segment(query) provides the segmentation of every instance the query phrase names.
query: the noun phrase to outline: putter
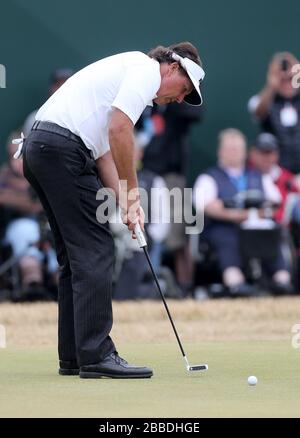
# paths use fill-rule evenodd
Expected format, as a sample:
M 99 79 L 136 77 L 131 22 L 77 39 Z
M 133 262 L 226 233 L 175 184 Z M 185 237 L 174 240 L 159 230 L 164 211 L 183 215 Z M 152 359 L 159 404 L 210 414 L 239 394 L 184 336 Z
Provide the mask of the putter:
M 208 365 L 204 364 L 200 365 L 190 365 L 187 357 L 184 350 L 171 315 L 166 301 L 161 289 L 157 276 L 155 272 L 151 261 L 149 255 L 147 248 L 147 243 L 144 234 L 141 229 L 139 224 L 136 224 L 135 227 L 134 232 L 136 236 L 138 243 L 139 247 L 142 248 L 146 257 L 152 273 L 153 277 L 162 300 L 167 313 L 175 335 L 183 357 L 186 365 L 186 369 L 189 373 L 196 372 L 202 372 L 208 370 Z

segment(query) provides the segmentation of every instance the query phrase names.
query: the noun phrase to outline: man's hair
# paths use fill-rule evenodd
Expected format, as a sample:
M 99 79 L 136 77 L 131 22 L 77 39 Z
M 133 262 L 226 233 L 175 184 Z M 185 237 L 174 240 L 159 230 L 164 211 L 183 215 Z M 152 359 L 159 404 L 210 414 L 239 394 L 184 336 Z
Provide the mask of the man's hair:
M 229 129 L 225 129 L 219 132 L 218 137 L 218 143 L 220 146 L 223 142 L 225 137 L 230 136 L 238 137 L 242 139 L 245 143 L 247 146 L 247 139 L 245 135 L 239 130 L 235 128 L 227 128 Z
M 170 47 L 159 46 L 151 50 L 148 54 L 148 56 L 156 60 L 160 63 L 171 63 L 175 62 L 172 56 L 172 52 L 174 52 L 183 58 L 186 57 L 190 59 L 202 67 L 202 63 L 198 51 L 194 45 L 189 42 L 182 42 L 180 43 L 169 46 Z

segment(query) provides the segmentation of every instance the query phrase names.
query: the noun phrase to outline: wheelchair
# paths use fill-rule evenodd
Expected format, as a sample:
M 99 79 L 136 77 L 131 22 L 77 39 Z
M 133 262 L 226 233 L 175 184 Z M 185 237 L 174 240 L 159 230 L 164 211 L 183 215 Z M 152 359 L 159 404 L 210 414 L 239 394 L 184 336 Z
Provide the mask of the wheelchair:
M 244 267 L 243 271 L 248 284 L 253 286 L 254 295 L 261 296 L 270 295 L 270 288 L 276 294 L 275 288 L 265 271 L 264 266 L 267 263 L 275 259 L 280 249 L 286 266 L 291 275 L 293 291 L 297 288 L 297 252 L 294 240 L 288 229 L 282 228 L 270 219 L 260 219 L 258 210 L 267 205 L 261 192 L 256 190 L 248 190 L 225 202 L 226 208 L 245 208 L 249 210 L 249 219 L 239 226 L 239 233 L 240 251 L 242 258 Z M 206 237 L 204 231 L 203 235 L 195 235 L 191 236 L 191 250 L 196 267 L 195 274 L 196 295 L 206 290 L 209 297 L 214 298 L 221 298 L 231 296 L 222 283 L 222 276 L 218 266 L 217 256 L 212 245 Z M 290 293 L 294 293 L 291 289 Z

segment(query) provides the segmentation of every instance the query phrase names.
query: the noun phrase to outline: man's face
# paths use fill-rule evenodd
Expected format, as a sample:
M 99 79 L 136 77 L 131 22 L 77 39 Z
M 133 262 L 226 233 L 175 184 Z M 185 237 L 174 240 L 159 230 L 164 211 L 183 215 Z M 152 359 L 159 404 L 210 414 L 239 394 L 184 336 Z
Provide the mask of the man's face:
M 182 73 L 179 68 L 178 63 L 173 63 L 166 66 L 162 79 L 160 88 L 157 93 L 157 98 L 153 100 L 157 105 L 162 105 L 174 102 L 182 103 L 186 95 L 188 95 L 194 88 L 188 76 Z
M 247 154 L 245 140 L 241 136 L 237 135 L 227 134 L 223 139 L 220 145 L 218 153 L 219 162 L 223 167 L 228 168 L 241 168 L 245 165 L 246 157 L 246 152 Z
M 250 159 L 256 169 L 260 171 L 261 173 L 266 174 L 270 173 L 273 167 L 273 166 L 277 164 L 279 159 L 278 152 L 276 151 L 262 151 L 254 147 L 254 148 L 251 149 L 250 154 Z

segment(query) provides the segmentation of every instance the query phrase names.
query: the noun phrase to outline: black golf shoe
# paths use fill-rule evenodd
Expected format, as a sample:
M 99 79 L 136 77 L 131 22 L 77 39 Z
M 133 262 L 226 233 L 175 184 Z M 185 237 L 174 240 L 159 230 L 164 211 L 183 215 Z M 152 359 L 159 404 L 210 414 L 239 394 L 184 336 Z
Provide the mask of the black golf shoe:
M 100 378 L 105 377 L 122 379 L 131 378 L 149 378 L 153 376 L 153 372 L 150 368 L 132 365 L 120 357 L 117 352 L 112 353 L 100 362 L 96 364 L 87 365 L 80 367 L 80 372 L 79 374 L 81 378 Z
M 59 361 L 60 366 L 59 369 L 59 374 L 65 376 L 70 376 L 79 375 L 79 368 L 77 364 L 77 362 L 65 361 Z

